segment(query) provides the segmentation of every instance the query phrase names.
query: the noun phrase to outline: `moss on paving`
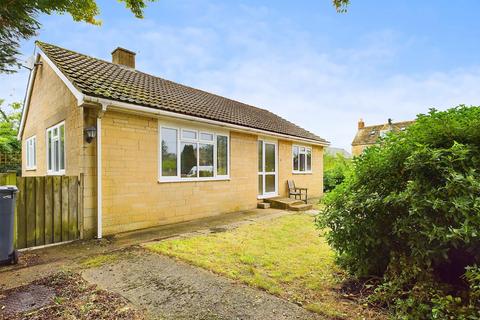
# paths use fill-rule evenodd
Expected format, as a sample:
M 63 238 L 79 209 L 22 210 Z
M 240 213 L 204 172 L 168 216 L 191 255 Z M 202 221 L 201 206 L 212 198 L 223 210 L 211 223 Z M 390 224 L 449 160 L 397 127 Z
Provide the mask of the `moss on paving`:
M 93 268 L 100 267 L 106 264 L 114 263 L 115 262 L 120 258 L 120 254 L 118 253 L 112 253 L 108 254 L 99 255 L 91 257 L 90 257 L 84 260 L 80 263 L 81 267 L 86 268 Z
M 147 244 L 146 247 L 155 252 L 179 258 L 192 264 L 245 283 L 305 306 L 311 311 L 320 313 L 330 318 L 348 318 L 375 317 L 368 310 L 364 310 L 361 306 L 341 298 L 336 290 L 342 272 L 334 263 L 334 253 L 314 225 L 312 216 L 297 214 L 243 226 L 232 231 L 182 239 L 174 239 Z

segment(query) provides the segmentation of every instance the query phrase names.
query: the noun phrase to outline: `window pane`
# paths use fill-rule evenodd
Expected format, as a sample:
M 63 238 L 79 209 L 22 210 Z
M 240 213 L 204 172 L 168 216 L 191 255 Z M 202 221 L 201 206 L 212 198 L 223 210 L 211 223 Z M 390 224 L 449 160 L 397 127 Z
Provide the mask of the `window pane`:
M 305 170 L 305 154 L 301 153 L 299 156 L 300 166 L 300 170 L 298 171 L 304 172 Z
M 213 177 L 213 160 L 214 146 L 211 144 L 199 144 L 199 176 L 202 177 Z
M 162 167 L 162 176 L 177 176 L 177 130 L 175 129 L 161 128 L 161 137 L 162 141 L 161 145 Z
M 53 169 L 52 166 L 52 133 L 53 132 L 49 131 L 47 133 L 48 139 L 47 137 L 48 151 L 47 150 L 48 157 L 48 170 L 52 170 Z
M 35 166 L 36 166 L 36 138 L 34 138 L 33 141 L 33 151 L 32 155 L 33 159 L 32 165 Z
M 259 195 L 263 195 L 263 175 L 259 175 L 258 178 L 258 193 Z
M 293 149 L 293 169 L 294 171 L 298 171 L 299 169 L 299 150 L 298 146 L 294 146 Z
M 196 131 L 186 130 L 182 130 L 182 138 L 187 139 L 192 139 L 196 140 L 197 138 L 197 133 Z
M 229 139 L 225 136 L 217 136 L 217 175 L 227 175 L 228 173 L 228 148 L 227 144 Z
M 266 175 L 265 178 L 265 192 L 268 193 L 275 192 L 275 175 Z
M 258 141 L 258 170 L 259 172 L 263 172 L 263 143 L 262 141 Z
M 200 135 L 200 139 L 206 141 L 213 141 L 214 139 L 214 135 L 209 133 L 201 133 Z
M 193 177 L 197 177 L 197 145 L 190 143 L 181 143 L 181 177 L 184 178 Z
M 312 158 L 312 154 L 311 149 L 307 149 L 307 162 L 306 169 L 307 171 L 311 171 Z
M 273 144 L 265 144 L 265 172 L 275 172 L 275 145 Z
M 59 140 L 55 140 L 53 143 L 53 171 L 57 172 L 58 170 L 59 172 L 59 152 L 60 148 L 59 144 Z
M 61 125 L 59 130 L 60 138 L 59 136 L 60 141 L 59 150 L 59 169 L 57 170 L 64 170 L 65 168 L 65 147 L 64 149 L 65 144 L 64 133 L 65 135 L 64 129 L 64 125 Z

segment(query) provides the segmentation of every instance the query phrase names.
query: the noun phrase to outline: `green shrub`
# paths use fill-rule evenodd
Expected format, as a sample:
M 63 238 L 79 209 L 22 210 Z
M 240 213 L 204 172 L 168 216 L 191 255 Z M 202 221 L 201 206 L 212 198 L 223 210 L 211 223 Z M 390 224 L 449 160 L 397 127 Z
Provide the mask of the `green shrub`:
M 346 158 L 341 154 L 332 155 L 328 154 L 324 154 L 324 179 L 323 177 L 324 185 L 324 192 L 328 192 L 334 189 L 337 185 L 341 184 L 344 180 L 349 168 L 351 160 Z
M 388 305 L 394 309 L 398 317 L 442 319 L 457 318 L 473 319 L 480 318 L 478 304 L 471 307 L 475 294 L 478 302 L 479 271 L 473 266 L 480 263 L 480 107 L 460 106 L 443 112 L 432 110 L 426 115 L 419 115 L 415 124 L 405 131 L 390 134 L 377 146 L 369 147 L 360 157 L 353 159 L 353 169 L 343 183 L 325 196 L 325 208 L 317 221 L 320 228 L 329 227 L 328 241 L 338 253 L 338 262 L 350 272 L 358 276 L 382 276 L 384 281 L 372 298 Z

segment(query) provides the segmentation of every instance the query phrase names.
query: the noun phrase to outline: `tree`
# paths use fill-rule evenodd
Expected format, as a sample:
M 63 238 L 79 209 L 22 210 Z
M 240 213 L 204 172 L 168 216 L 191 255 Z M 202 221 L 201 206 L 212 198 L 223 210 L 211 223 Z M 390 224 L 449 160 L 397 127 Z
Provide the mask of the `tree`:
M 0 72 L 7 73 L 15 72 L 21 65 L 18 58 L 19 50 L 19 41 L 28 39 L 36 35 L 41 26 L 38 20 L 38 15 L 42 13 L 47 14 L 57 13 L 60 14 L 70 14 L 74 21 L 81 21 L 96 25 L 100 25 L 101 21 L 96 19 L 100 12 L 95 0 L 57 0 L 53 1 L 37 0 L 4 0 L 0 2 Z M 147 1 L 151 2 L 156 0 L 119 0 L 138 18 L 143 18 L 143 10 L 146 6 Z
M 17 135 L 20 121 L 21 117 L 21 112 L 22 104 L 17 102 L 9 105 L 7 109 L 2 107 L 4 100 L 0 98 L 0 152 L 12 153 L 20 151 L 21 147 L 20 143 L 17 139 Z
M 337 12 L 345 13 L 349 4 L 350 0 L 332 0 L 335 7 L 337 11 Z

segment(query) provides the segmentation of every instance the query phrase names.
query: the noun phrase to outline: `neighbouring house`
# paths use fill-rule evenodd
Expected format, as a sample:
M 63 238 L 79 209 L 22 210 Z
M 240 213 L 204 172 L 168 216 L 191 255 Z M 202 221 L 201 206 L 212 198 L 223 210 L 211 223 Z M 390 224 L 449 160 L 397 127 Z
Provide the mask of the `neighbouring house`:
M 69 176 L 81 176 L 83 183 L 82 200 L 83 237 L 99 237 L 120 232 L 189 220 L 224 213 L 255 208 L 259 199 L 287 195 L 287 180 L 294 179 L 297 186 L 306 187 L 311 197 L 321 197 L 323 190 L 323 150 L 329 143 L 324 139 L 268 111 L 141 72 L 135 69 L 135 53 L 118 47 L 112 53 L 112 63 L 42 42 L 37 42 L 38 54 L 29 82 L 19 134 L 23 146 L 22 176 L 64 175 Z
M 411 121 L 394 122 L 390 119 L 388 119 L 387 123 L 383 124 L 369 126 L 365 126 L 365 122 L 361 118 L 358 123 L 358 129 L 355 137 L 352 143 L 352 155 L 355 156 L 359 155 L 368 147 L 375 144 L 390 131 L 402 131 L 415 122 Z

